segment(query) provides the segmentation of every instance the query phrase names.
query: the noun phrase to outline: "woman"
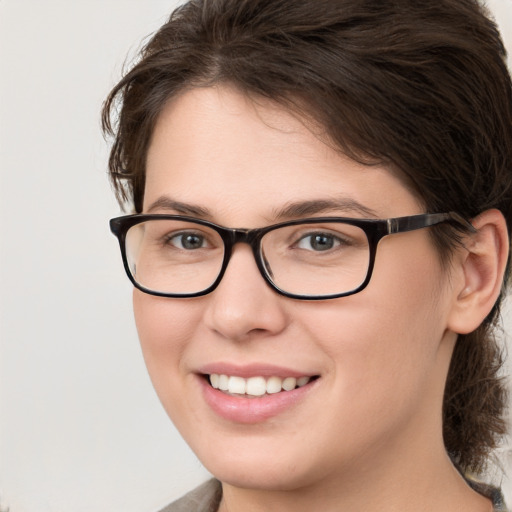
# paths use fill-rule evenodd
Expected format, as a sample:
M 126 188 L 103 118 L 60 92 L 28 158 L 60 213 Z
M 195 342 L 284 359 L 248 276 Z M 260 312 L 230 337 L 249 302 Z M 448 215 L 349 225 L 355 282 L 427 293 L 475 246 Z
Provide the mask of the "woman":
M 115 136 L 110 162 L 111 176 L 121 202 L 129 201 L 136 214 L 112 220 L 111 228 L 119 238 L 127 272 L 134 285 L 134 312 L 147 368 L 162 404 L 180 432 L 215 479 L 164 510 L 475 511 L 505 510 L 498 490 L 471 481 L 466 475 L 484 470 L 492 449 L 505 433 L 506 390 L 499 376 L 501 356 L 493 335 L 507 272 L 512 206 L 512 89 L 497 28 L 474 0 L 399 1 L 207 0 L 189 2 L 179 8 L 143 49 L 140 62 L 115 86 L 104 107 L 104 129 Z M 120 100 L 118 125 L 110 122 Z

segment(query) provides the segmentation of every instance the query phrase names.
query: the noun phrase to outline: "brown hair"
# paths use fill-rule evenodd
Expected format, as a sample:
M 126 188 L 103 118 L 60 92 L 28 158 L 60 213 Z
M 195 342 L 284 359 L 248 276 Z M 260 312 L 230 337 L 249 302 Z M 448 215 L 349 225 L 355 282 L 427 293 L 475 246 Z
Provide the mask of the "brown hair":
M 510 231 L 512 224 L 512 86 L 505 62 L 505 51 L 496 27 L 475 0 L 315 0 L 192 0 L 177 9 L 141 51 L 140 60 L 113 89 L 103 109 L 104 132 L 115 136 L 109 162 L 111 178 L 120 202 L 132 201 L 136 212 L 141 212 L 144 192 L 146 156 L 155 122 L 167 100 L 187 88 L 227 82 L 249 95 L 268 98 L 319 122 L 334 145 L 351 157 L 368 164 L 383 163 L 396 171 L 421 199 L 429 212 L 455 211 L 469 219 L 487 209 L 497 208 L 504 214 Z M 443 408 L 445 445 L 453 460 L 465 470 L 481 470 L 500 437 L 505 434 L 504 408 L 507 400 L 506 389 L 499 375 L 503 357 L 493 334 L 502 297 L 483 324 L 474 333 L 459 336 L 447 381 Z M 460 237 L 448 225 L 431 230 L 442 255 L 447 256 Z

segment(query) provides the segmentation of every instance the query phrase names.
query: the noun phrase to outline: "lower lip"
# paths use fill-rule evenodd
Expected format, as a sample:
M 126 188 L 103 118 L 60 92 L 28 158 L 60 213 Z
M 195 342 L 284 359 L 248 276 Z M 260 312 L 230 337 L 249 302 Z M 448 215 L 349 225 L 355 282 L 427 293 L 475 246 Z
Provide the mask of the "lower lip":
M 204 398 L 206 402 L 215 413 L 221 417 L 229 421 L 239 423 L 250 424 L 259 423 L 278 415 L 298 404 L 311 390 L 316 385 L 318 378 L 301 387 L 290 391 L 284 391 L 274 394 L 267 394 L 260 397 L 246 398 L 239 396 L 232 396 L 212 387 L 202 375 L 200 378 Z

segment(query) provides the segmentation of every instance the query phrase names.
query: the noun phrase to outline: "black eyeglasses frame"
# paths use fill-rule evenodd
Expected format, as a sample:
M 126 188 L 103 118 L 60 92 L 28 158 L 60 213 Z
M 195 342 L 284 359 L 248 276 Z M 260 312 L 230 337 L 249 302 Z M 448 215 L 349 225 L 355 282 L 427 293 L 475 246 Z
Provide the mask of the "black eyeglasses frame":
M 474 232 L 475 228 L 461 216 L 453 211 L 448 213 L 424 214 L 385 219 L 368 219 L 337 217 L 322 217 L 306 218 L 288 221 L 254 229 L 227 228 L 205 220 L 187 216 L 168 214 L 134 214 L 117 217 L 110 220 L 110 230 L 118 239 L 122 256 L 124 268 L 130 280 L 135 287 L 145 293 L 156 296 L 174 298 L 192 298 L 209 294 L 219 285 L 228 266 L 235 244 L 242 243 L 250 245 L 259 271 L 269 286 L 281 295 L 290 298 L 302 300 L 324 300 L 343 297 L 355 294 L 366 288 L 372 277 L 378 245 L 381 239 L 388 235 L 416 230 L 446 222 L 450 222 L 457 225 L 465 231 Z M 368 240 L 369 248 L 369 262 L 366 278 L 358 287 L 350 291 L 336 294 L 314 296 L 293 294 L 279 288 L 273 281 L 264 263 L 260 243 L 263 236 L 269 232 L 282 227 L 304 224 L 331 223 L 341 223 L 356 226 L 364 231 Z M 125 244 L 127 231 L 132 227 L 140 223 L 159 219 L 177 220 L 190 222 L 209 227 L 218 233 L 223 241 L 225 247 L 223 262 L 217 278 L 209 287 L 198 292 L 186 294 L 177 294 L 160 292 L 148 289 L 138 283 L 132 274 L 128 263 Z

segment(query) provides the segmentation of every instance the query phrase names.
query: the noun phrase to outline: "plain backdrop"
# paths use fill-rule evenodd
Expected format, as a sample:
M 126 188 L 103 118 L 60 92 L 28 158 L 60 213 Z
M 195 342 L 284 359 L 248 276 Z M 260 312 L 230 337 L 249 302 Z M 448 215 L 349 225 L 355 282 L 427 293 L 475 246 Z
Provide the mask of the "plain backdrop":
M 106 178 L 107 146 L 100 133 L 99 114 L 104 97 L 120 77 L 125 57 L 134 55 L 142 40 L 163 23 L 178 1 L 106 0 L 0 0 L 0 419 L 0 511 L 21 512 L 152 512 L 207 478 L 207 474 L 171 425 L 153 392 L 140 353 L 131 310 L 131 287 L 123 272 L 116 240 L 108 233 L 108 219 L 120 213 Z M 512 50 L 512 0 L 495 0 L 489 3 L 496 15 L 508 47 Z M 506 312 L 505 328 L 512 333 L 511 309 Z

